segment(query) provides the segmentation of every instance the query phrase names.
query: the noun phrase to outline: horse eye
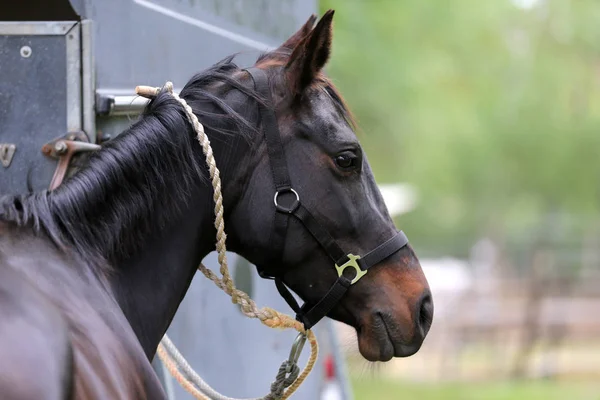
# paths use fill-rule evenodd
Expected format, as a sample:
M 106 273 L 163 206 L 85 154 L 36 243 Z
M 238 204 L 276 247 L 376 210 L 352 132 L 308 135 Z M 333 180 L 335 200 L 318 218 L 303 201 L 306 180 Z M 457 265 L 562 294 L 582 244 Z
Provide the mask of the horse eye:
M 343 169 L 351 169 L 356 167 L 357 165 L 357 159 L 356 155 L 350 152 L 346 152 L 336 156 L 335 161 L 338 167 L 342 168 Z

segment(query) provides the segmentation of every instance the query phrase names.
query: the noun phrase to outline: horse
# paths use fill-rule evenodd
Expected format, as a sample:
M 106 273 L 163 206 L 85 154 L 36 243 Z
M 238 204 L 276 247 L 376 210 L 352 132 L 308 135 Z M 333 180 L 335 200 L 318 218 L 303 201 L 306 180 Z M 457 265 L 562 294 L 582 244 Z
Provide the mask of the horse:
M 189 286 L 200 261 L 214 249 L 213 191 L 200 145 L 181 105 L 164 88 L 150 101 L 134 124 L 87 158 L 79 170 L 54 190 L 2 197 L 0 204 L 0 391 L 5 399 L 66 398 L 105 399 L 165 398 L 164 392 L 149 363 Z M 342 96 L 323 71 L 331 53 L 333 10 L 328 10 L 315 26 L 315 15 L 276 49 L 260 55 L 250 69 L 239 68 L 230 56 L 192 77 L 179 94 L 190 106 L 209 136 L 221 175 L 228 248 L 253 263 L 261 277 L 272 279 L 307 329 L 326 316 L 356 328 L 359 351 L 370 362 L 410 356 L 419 350 L 433 321 L 433 299 L 417 257 L 403 232 L 397 230 L 384 202 L 367 159 L 355 134 L 356 124 Z M 301 308 L 290 293 L 290 289 L 306 303 Z

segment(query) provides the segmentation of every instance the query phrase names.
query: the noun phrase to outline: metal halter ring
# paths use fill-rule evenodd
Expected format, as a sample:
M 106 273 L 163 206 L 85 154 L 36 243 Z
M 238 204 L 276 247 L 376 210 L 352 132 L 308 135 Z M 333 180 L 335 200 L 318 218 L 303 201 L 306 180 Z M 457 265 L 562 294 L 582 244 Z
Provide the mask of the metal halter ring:
M 274 203 L 277 210 L 281 212 L 290 214 L 294 212 L 298 207 L 300 205 L 300 201 L 298 193 L 292 188 L 288 188 L 290 189 L 283 189 L 276 192 L 274 196 Z M 285 193 L 287 192 L 291 192 L 295 195 L 296 199 L 295 199 L 293 204 L 288 208 L 285 207 L 279 204 L 278 203 L 278 197 L 281 193 Z

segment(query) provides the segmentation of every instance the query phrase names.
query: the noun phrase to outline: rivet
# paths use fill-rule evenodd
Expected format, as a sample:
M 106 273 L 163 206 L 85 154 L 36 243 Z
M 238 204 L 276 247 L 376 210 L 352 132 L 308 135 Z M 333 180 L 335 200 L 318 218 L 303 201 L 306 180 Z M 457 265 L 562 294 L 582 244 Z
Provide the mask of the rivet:
M 24 58 L 28 58 L 31 56 L 32 52 L 32 50 L 30 46 L 22 46 L 20 50 L 20 55 Z

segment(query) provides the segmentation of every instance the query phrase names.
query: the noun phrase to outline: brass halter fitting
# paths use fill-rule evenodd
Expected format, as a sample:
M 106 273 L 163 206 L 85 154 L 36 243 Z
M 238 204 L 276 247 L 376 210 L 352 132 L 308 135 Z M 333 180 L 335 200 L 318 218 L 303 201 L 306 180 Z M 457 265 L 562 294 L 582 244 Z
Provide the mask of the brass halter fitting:
M 362 270 L 358 264 L 357 260 L 359 260 L 361 256 L 357 256 L 350 253 L 346 256 L 350 260 L 340 266 L 334 264 L 340 278 L 343 274 L 343 272 L 346 268 L 351 267 L 355 269 L 356 273 L 355 277 L 351 280 L 351 284 L 355 284 L 359 280 L 365 275 L 367 274 L 367 270 Z

